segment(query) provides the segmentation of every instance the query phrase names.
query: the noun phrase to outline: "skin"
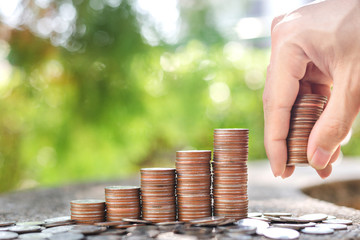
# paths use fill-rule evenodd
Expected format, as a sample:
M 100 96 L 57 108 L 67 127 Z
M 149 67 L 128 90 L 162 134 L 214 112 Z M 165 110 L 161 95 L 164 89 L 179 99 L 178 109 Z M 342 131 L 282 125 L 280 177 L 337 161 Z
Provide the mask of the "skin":
M 360 0 L 327 0 L 310 4 L 300 8 L 288 14 L 277 17 L 273 20 L 271 34 L 271 56 L 263 97 L 263 102 L 265 123 L 264 142 L 266 150 L 274 176 L 289 177 L 294 172 L 294 167 L 286 167 L 287 155 L 286 139 L 289 132 L 290 112 L 298 94 L 315 93 L 326 95 L 329 100 L 323 113 L 312 130 L 309 138 L 307 153 L 309 164 L 316 170 L 320 177 L 325 178 L 331 174 L 332 168 L 331 164 L 337 159 L 340 153 L 340 144 L 351 128 L 352 124 L 360 109 Z

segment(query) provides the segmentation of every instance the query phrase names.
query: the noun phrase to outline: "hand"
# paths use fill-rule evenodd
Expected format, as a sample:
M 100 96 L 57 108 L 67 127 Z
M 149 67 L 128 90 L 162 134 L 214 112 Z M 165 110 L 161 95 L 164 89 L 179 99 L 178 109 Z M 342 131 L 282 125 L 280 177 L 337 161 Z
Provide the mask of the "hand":
M 347 135 L 355 118 L 359 111 L 360 103 L 360 0 L 328 0 L 310 4 L 296 10 L 289 14 L 277 17 L 273 20 L 271 33 L 271 56 L 263 97 L 265 125 L 264 141 L 267 154 L 274 175 L 285 178 L 290 176 L 294 171 L 294 167 L 286 167 L 287 155 L 286 139 L 288 135 L 291 109 L 298 94 L 315 93 L 326 95 L 329 100 L 327 106 L 311 132 L 308 143 L 307 155 L 310 165 L 317 170 L 318 174 L 323 178 L 328 177 L 332 170 L 331 164 L 338 158 L 340 151 L 340 143 Z

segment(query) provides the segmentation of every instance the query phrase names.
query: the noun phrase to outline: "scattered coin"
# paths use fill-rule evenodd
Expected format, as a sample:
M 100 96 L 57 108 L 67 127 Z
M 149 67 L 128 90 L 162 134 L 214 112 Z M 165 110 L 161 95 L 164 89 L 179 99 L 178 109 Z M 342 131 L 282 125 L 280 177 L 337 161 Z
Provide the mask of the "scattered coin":
M 48 238 L 51 240 L 79 240 L 84 239 L 84 235 L 80 233 L 66 232 L 62 233 L 58 233 L 54 234 L 50 237 Z
M 267 213 L 263 213 L 264 216 L 269 217 L 291 217 L 292 215 L 292 213 L 278 212 L 269 212 Z
M 261 217 L 264 215 L 262 213 L 258 212 L 250 212 L 249 214 L 248 212 L 248 216 L 247 214 L 248 218 L 255 217 Z
M 334 233 L 334 230 L 330 228 L 324 227 L 307 227 L 303 229 L 302 228 L 301 232 L 306 234 L 321 235 L 325 235 Z
M 18 233 L 23 233 L 38 232 L 42 230 L 41 226 L 35 226 L 31 225 L 27 226 L 28 225 L 21 226 L 15 225 L 17 226 L 13 226 L 9 228 L 9 232 L 10 231 Z
M 113 235 L 98 235 L 94 236 L 89 236 L 88 235 L 87 240 L 119 240 L 123 239 L 119 236 Z
M 327 215 L 325 214 L 319 213 L 315 213 L 313 214 L 307 214 L 299 217 L 299 219 L 308 220 L 306 221 L 313 222 L 319 222 L 324 220 L 327 219 Z
M 237 225 L 238 226 L 234 226 L 223 228 L 225 232 L 229 233 L 240 234 L 245 234 L 252 235 L 256 233 L 256 231 L 257 227 L 255 226 Z
M 97 226 L 93 225 L 77 225 L 73 227 L 71 231 L 73 232 L 77 232 L 81 233 L 85 235 L 88 235 L 100 233 L 106 231 L 106 227 Z
M 122 220 L 129 223 L 145 224 L 151 224 L 152 222 L 147 220 L 137 219 L 123 218 Z
M 268 228 L 269 226 L 269 224 L 267 222 L 259 220 L 253 219 L 243 219 L 236 222 L 236 224 L 240 226 L 251 226 L 256 227 L 256 232 L 258 235 L 262 235 L 264 230 Z
M 338 224 L 351 225 L 352 223 L 352 221 L 351 220 L 343 219 L 327 219 L 322 222 L 324 223 L 334 224 Z
M 157 236 L 157 239 L 160 240 L 170 240 L 168 239 L 175 240 L 195 240 L 199 239 L 195 236 L 181 234 L 177 234 L 172 232 L 165 232 L 167 233 L 162 233 Z
M 19 237 L 17 238 L 22 239 L 39 240 L 44 240 L 48 239 L 53 235 L 49 233 L 44 233 L 40 232 L 42 233 L 27 233 L 19 235 Z
M 163 222 L 157 223 L 154 225 L 161 226 L 166 226 L 173 225 L 184 224 L 184 222 L 180 221 L 174 221 L 170 222 Z
M 337 217 L 332 215 L 328 215 L 327 219 L 325 220 L 330 220 L 338 218 Z
M 16 221 L 6 221 L 4 222 L 0 222 L 0 227 L 4 227 L 11 226 L 16 224 Z
M 76 225 L 68 225 L 64 226 L 60 226 L 49 228 L 42 230 L 43 233 L 48 233 L 55 234 L 67 232 L 72 230 Z
M 280 228 L 275 227 L 271 227 L 264 230 L 263 233 L 264 236 L 270 239 L 287 240 L 294 239 L 298 239 L 300 235 L 298 231 L 292 229 Z
M 16 225 L 19 226 L 41 226 L 45 224 L 43 221 L 31 221 L 29 222 L 17 222 Z
M 285 217 L 281 216 L 280 219 L 285 222 L 292 223 L 307 223 L 312 222 L 307 219 L 294 217 Z
M 321 224 L 316 224 L 316 227 L 326 227 L 331 228 L 335 230 L 345 230 L 347 229 L 347 225 L 343 224 L 331 223 L 319 223 Z
M 16 239 L 18 237 L 18 233 L 6 231 L 0 231 L 0 240 L 5 240 Z
M 50 218 L 45 220 L 44 221 L 45 224 L 50 224 L 54 223 L 63 222 L 71 221 L 71 216 L 63 216 L 61 217 Z
M 298 230 L 308 227 L 315 227 L 316 224 L 314 223 L 304 223 L 300 224 L 288 223 L 276 223 L 271 225 L 274 227 L 287 228 L 291 229 Z

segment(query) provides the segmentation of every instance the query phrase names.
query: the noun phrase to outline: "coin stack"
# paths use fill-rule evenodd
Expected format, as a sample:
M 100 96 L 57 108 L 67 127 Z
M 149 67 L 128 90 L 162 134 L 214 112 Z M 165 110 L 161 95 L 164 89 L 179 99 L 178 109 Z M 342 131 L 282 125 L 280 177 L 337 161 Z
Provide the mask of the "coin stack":
M 214 129 L 214 153 L 212 167 L 213 165 L 213 186 L 214 208 L 214 216 L 224 216 L 228 218 L 241 219 L 247 217 L 248 204 L 247 185 L 247 170 L 248 148 L 248 129 Z
M 135 186 L 110 186 L 105 188 L 105 194 L 107 214 L 107 221 L 122 221 L 123 218 L 138 219 L 140 218 L 141 209 L 140 206 L 140 188 Z
M 176 208 L 175 185 L 175 168 L 142 168 L 141 171 L 141 187 L 142 209 L 142 215 L 143 219 L 153 222 L 161 222 L 176 221 Z
M 307 146 L 308 140 L 311 130 L 323 111 L 325 105 L 327 100 L 326 96 L 315 94 L 306 94 L 304 95 L 299 95 L 293 107 L 291 113 L 290 127 L 287 139 L 288 153 L 288 159 L 287 166 L 293 166 L 306 165 L 308 164 L 307 155 Z
M 71 208 L 71 219 L 76 221 L 77 224 L 92 224 L 98 222 L 103 222 L 105 219 L 105 201 L 101 200 L 87 199 L 83 200 L 74 200 L 70 202 Z
M 212 215 L 211 198 L 211 172 L 210 168 L 211 154 L 211 150 L 194 150 L 190 151 L 176 151 L 176 158 L 177 184 L 176 190 L 177 192 L 178 210 L 178 217 L 180 221 L 188 221 L 200 218 L 209 217 Z

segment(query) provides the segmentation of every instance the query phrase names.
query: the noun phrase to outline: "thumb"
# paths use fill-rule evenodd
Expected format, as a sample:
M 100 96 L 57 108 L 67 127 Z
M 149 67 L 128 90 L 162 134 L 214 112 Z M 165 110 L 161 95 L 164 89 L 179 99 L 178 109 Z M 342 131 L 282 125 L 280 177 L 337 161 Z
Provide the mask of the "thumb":
M 318 170 L 324 169 L 328 164 L 332 156 L 336 151 L 342 140 L 346 137 L 359 110 L 359 101 L 358 92 L 353 89 L 349 88 L 342 82 L 340 86 L 336 86 L 338 82 L 334 81 L 334 87 L 329 101 L 324 111 L 313 128 L 309 137 L 307 152 L 308 159 L 311 166 Z M 347 80 L 343 79 L 341 80 L 345 81 Z

